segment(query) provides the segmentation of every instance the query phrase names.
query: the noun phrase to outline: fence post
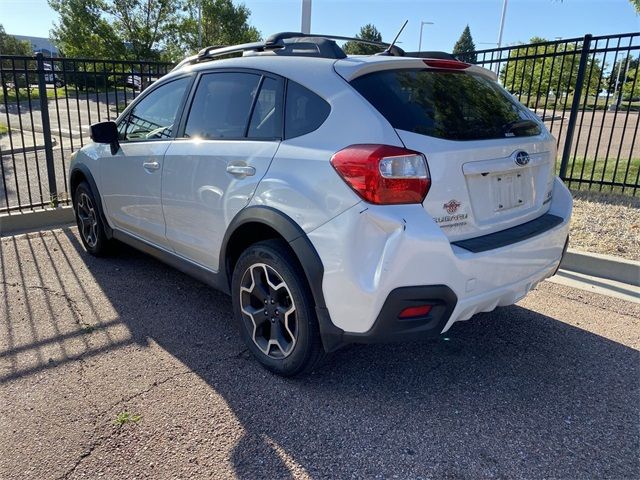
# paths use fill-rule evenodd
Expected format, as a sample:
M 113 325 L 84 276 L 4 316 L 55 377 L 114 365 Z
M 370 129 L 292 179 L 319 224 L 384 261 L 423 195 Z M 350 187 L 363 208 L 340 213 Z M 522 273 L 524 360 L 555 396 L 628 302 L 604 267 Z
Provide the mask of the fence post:
M 566 180 L 566 173 L 572 145 L 574 132 L 580 107 L 580 101 L 588 59 L 592 35 L 588 34 L 584 36 L 574 92 L 565 140 L 559 175 L 562 180 Z
M 52 135 L 49 115 L 46 82 L 43 55 L 40 51 L 36 55 L 37 65 L 39 98 L 45 150 L 45 155 L 46 161 L 50 201 L 53 207 L 57 207 L 59 202 L 57 191 L 57 187 L 53 151 Z M 51 74 L 55 89 L 55 73 L 54 66 L 52 63 Z

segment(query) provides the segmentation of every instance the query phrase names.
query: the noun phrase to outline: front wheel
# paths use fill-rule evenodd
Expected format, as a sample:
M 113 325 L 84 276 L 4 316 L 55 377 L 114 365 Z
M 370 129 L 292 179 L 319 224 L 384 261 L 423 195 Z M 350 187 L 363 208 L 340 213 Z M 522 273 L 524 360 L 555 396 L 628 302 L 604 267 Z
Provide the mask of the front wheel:
M 313 300 L 303 273 L 284 242 L 270 240 L 253 244 L 241 256 L 235 266 L 232 279 L 232 296 L 235 318 L 244 341 L 255 358 L 270 371 L 285 376 L 290 376 L 310 371 L 325 356 L 320 338 Z
M 91 254 L 95 256 L 101 256 L 107 253 L 109 245 L 109 241 L 104 232 L 104 226 L 98 210 L 96 201 L 87 182 L 81 182 L 76 189 L 74 199 L 74 205 L 76 220 L 82 242 L 86 250 Z

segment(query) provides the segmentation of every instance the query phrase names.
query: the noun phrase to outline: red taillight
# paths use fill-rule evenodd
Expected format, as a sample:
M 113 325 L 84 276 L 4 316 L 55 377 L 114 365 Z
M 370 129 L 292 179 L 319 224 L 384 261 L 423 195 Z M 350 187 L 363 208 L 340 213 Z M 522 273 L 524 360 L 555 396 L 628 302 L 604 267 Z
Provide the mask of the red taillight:
M 342 178 L 358 195 L 366 201 L 375 204 L 398 204 L 421 203 L 424 199 L 430 187 L 430 178 L 426 159 L 421 153 L 399 147 L 384 145 L 363 144 L 349 146 L 333 155 L 330 162 Z
M 433 68 L 437 68 L 458 70 L 465 69 L 471 66 L 470 64 L 462 62 L 456 60 L 442 59 L 426 59 L 422 61 L 428 66 Z
M 432 309 L 432 305 L 421 305 L 423 306 L 409 307 L 404 309 L 400 312 L 399 317 L 401 319 L 406 319 L 418 317 L 424 317 L 428 315 Z

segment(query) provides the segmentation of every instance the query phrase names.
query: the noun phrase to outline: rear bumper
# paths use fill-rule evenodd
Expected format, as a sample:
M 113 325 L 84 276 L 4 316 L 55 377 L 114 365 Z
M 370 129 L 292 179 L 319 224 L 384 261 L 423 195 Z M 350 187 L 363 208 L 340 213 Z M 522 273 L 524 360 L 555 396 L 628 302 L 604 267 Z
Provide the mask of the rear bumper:
M 444 333 L 457 321 L 467 320 L 476 313 L 492 310 L 496 307 L 515 303 L 539 282 L 555 273 L 566 245 L 572 206 L 571 195 L 560 181 L 556 179 L 553 198 L 548 213 L 561 219 L 556 225 L 542 233 L 502 247 L 478 252 L 472 252 L 449 242 L 440 229 L 418 204 L 382 207 L 358 205 L 308 234 L 324 265 L 323 289 L 327 310 L 325 317 L 331 321 L 321 321 L 322 336 L 342 337 L 343 341 L 368 342 L 384 340 L 401 340 Z M 454 306 L 439 314 L 437 321 L 427 322 L 413 331 L 397 325 L 397 313 L 389 312 L 387 306 L 397 294 L 397 290 L 404 287 L 424 289 L 424 300 L 433 300 L 433 286 L 445 286 L 453 296 L 440 299 L 445 304 Z
M 439 336 L 457 305 L 457 297 L 451 289 L 443 285 L 425 286 L 401 287 L 391 291 L 387 297 L 381 310 L 369 331 L 361 333 L 346 332 L 334 326 L 326 311 L 318 311 L 318 317 L 324 345 L 328 351 L 332 351 L 343 345 L 353 343 L 385 343 L 422 340 Z M 399 315 L 405 308 L 426 305 L 430 305 L 431 309 L 427 315 L 406 319 L 399 319 Z

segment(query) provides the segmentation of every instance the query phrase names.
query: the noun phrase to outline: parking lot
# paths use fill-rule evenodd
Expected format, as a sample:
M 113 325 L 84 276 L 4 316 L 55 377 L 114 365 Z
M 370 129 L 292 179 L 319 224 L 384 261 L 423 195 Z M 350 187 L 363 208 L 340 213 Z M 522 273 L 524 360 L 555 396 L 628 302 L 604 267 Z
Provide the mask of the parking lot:
M 232 324 L 229 299 L 182 274 L 124 246 L 110 258 L 96 259 L 83 252 L 75 229 L 62 229 L 1 239 L 0 268 L 0 478 L 425 478 L 638 478 L 640 438 L 640 306 L 546 282 L 517 305 L 459 323 L 443 339 L 425 344 L 354 346 L 341 350 L 311 376 L 297 379 L 281 379 L 264 371 L 249 357 Z

